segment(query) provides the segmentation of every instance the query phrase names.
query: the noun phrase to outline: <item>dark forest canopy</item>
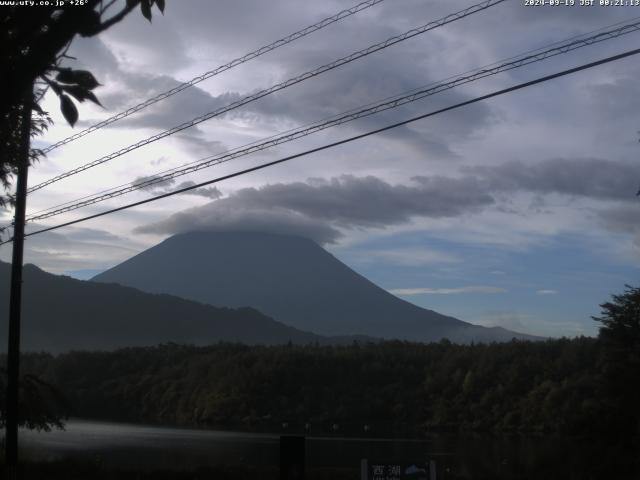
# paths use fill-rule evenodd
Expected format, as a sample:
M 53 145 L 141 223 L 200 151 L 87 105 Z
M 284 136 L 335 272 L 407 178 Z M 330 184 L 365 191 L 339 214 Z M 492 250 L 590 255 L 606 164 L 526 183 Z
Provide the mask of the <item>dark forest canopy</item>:
M 74 409 L 73 414 L 81 417 L 186 426 L 265 430 L 282 429 L 285 423 L 290 431 L 327 432 L 385 434 L 419 434 L 432 430 L 456 431 L 460 430 L 556 433 L 586 435 L 617 434 L 615 419 L 621 416 L 614 409 L 601 369 L 603 356 L 602 345 L 592 337 L 534 342 L 515 341 L 501 344 L 456 345 L 446 341 L 426 345 L 404 342 L 343 346 L 292 346 L 252 347 L 235 344 L 222 344 L 206 347 L 184 346 L 173 344 L 142 348 L 129 348 L 111 352 L 76 352 L 59 355 L 31 354 L 24 358 L 24 367 L 55 385 L 66 394 Z
M 255 346 L 227 343 L 205 346 L 171 344 L 120 349 L 116 351 L 72 352 L 63 354 L 33 353 L 23 355 L 23 369 L 36 396 L 26 388 L 22 400 L 33 406 L 27 423 L 40 428 L 55 427 L 64 413 L 86 418 L 214 428 L 297 431 L 368 435 L 420 435 L 430 431 L 478 431 L 564 434 L 629 439 L 640 434 L 639 388 L 640 370 L 640 288 L 631 287 L 602 305 L 599 338 L 556 339 L 539 342 L 516 340 L 506 343 L 458 345 L 446 340 L 429 344 L 394 341 L 325 346 L 314 343 L 300 345 Z M 44 397 L 56 397 L 53 404 Z

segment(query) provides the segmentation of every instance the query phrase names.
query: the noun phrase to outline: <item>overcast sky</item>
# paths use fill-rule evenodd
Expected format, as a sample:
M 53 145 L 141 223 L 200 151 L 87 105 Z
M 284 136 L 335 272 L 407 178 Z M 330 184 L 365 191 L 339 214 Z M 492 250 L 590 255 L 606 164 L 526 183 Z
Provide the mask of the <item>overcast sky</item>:
M 400 128 L 185 194 L 28 239 L 25 259 L 49 271 L 84 278 L 115 265 L 172 234 L 196 229 L 260 230 L 304 235 L 317 241 L 352 268 L 401 298 L 469 322 L 549 336 L 595 334 L 598 305 L 628 284 L 637 285 L 640 262 L 640 172 L 638 134 L 640 124 L 640 57 L 632 57 L 423 120 Z M 38 191 L 29 197 L 29 213 L 110 187 L 139 181 L 159 172 L 504 59 L 639 16 L 638 7 L 527 7 L 519 0 L 512 0 L 426 33 L 289 88 Z M 68 65 L 92 70 L 103 86 L 95 90 L 105 109 L 82 103 L 79 122 L 73 130 L 62 120 L 54 94 L 48 94 L 43 103 L 56 123 L 36 144 L 43 146 L 356 3 L 351 1 L 237 0 L 184 0 L 167 2 L 165 17 L 156 14 L 150 25 L 138 11 L 97 39 L 76 39 L 68 53 L 78 59 Z M 465 0 L 387 0 L 356 15 L 206 81 L 148 109 L 54 151 L 30 172 L 30 186 L 289 78 L 473 4 Z M 331 142 L 541 76 L 640 46 L 640 33 L 631 34 L 460 87 L 387 112 L 176 179 L 174 183 L 158 186 L 42 222 L 51 225 L 137 200 L 162 191 L 202 181 Z M 3 246 L 0 258 L 8 260 L 11 249 Z

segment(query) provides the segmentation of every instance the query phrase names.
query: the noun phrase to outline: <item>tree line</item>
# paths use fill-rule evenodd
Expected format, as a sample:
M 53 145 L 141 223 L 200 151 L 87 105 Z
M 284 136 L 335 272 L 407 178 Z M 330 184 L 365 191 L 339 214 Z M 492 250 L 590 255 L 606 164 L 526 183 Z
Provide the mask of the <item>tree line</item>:
M 61 404 L 67 413 L 78 417 L 183 426 L 238 429 L 377 434 L 419 434 L 430 431 L 480 431 L 632 436 L 640 434 L 639 392 L 640 368 L 640 289 L 631 288 L 604 305 L 599 338 L 566 338 L 535 342 L 513 340 L 506 343 L 460 345 L 444 340 L 438 343 L 424 344 L 398 341 L 340 346 L 305 345 L 257 346 L 224 343 L 203 347 L 175 344 L 121 349 L 113 352 L 73 352 L 62 354 L 34 353 L 24 355 L 22 362 L 24 374 L 40 383 L 24 382 L 32 390 L 23 392 L 23 404 L 29 405 L 29 395 L 53 389 L 65 399 L 55 403 L 55 413 L 33 407 L 32 412 L 41 412 L 42 426 L 61 413 Z M 31 426 L 41 425 L 31 418 Z
M 24 369 L 58 388 L 68 400 L 72 415 L 89 418 L 211 428 L 260 429 L 283 429 L 375 433 L 471 430 L 480 431 L 531 432 L 575 434 L 595 434 L 618 429 L 617 412 L 602 376 L 602 348 L 596 339 L 578 338 L 532 342 L 515 341 L 501 344 L 456 345 L 446 341 L 427 345 L 404 342 L 343 346 L 285 346 L 253 347 L 237 344 L 221 344 L 205 347 L 170 344 L 151 347 L 122 349 L 114 352 L 75 352 L 54 356 L 47 354 L 28 354 L 23 359 Z

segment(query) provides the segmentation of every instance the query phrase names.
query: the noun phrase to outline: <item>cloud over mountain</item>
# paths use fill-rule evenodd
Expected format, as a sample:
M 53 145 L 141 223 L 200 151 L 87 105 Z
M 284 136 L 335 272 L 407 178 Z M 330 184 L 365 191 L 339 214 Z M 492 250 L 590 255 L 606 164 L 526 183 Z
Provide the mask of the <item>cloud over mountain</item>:
M 215 230 L 265 231 L 275 233 L 291 233 L 311 238 L 320 243 L 333 243 L 341 236 L 340 228 L 383 228 L 409 222 L 413 216 L 425 216 L 434 218 L 456 216 L 476 211 L 494 202 L 493 198 L 471 182 L 442 177 L 415 177 L 410 185 L 393 185 L 373 176 L 361 177 L 346 175 L 327 180 L 321 179 L 310 179 L 306 182 L 282 183 L 266 185 L 260 188 L 243 188 L 220 200 L 175 214 L 163 221 L 135 229 L 140 233 L 179 233 L 194 230 Z
M 526 193 L 533 195 L 530 205 L 541 213 L 545 207 L 544 195 L 554 194 L 615 203 L 635 201 L 635 192 L 640 174 L 640 166 L 600 159 L 554 159 L 531 165 L 513 161 L 494 166 L 468 167 L 461 169 L 462 176 L 414 176 L 408 184 L 392 184 L 374 176 L 361 177 L 346 175 L 325 179 L 314 178 L 301 182 L 267 184 L 258 188 L 242 188 L 219 200 L 174 214 L 162 221 L 137 228 L 138 233 L 174 234 L 197 230 L 223 231 L 227 230 L 258 231 L 301 235 L 321 243 L 335 243 L 342 235 L 341 230 L 380 228 L 407 224 L 415 218 L 451 218 L 476 213 L 491 207 L 506 208 L 501 205 L 514 195 Z M 606 229 L 619 230 L 622 217 L 626 221 L 630 215 L 617 208 L 598 212 Z

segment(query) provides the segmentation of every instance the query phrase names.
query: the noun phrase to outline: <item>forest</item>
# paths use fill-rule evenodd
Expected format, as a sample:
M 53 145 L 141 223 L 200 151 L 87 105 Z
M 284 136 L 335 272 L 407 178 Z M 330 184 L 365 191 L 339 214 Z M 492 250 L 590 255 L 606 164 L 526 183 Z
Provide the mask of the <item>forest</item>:
M 640 433 L 640 388 L 640 289 L 631 287 L 602 306 L 599 336 L 499 343 L 461 345 L 445 340 L 429 344 L 392 341 L 335 346 L 309 345 L 250 346 L 231 343 L 198 346 L 169 343 L 151 347 L 125 348 L 113 351 L 79 351 L 60 354 L 32 353 L 22 355 L 22 423 L 33 428 L 59 426 L 58 420 L 67 416 L 165 425 L 246 430 L 304 432 L 312 434 L 417 435 L 435 431 L 457 431 L 555 433 L 564 435 L 634 437 Z
M 602 351 L 597 339 L 578 338 L 531 342 L 517 341 L 499 344 L 456 345 L 446 341 L 427 345 L 404 342 L 343 346 L 286 346 L 252 347 L 236 344 L 221 344 L 205 347 L 169 344 L 152 347 L 123 349 L 112 352 L 75 352 L 53 356 L 45 353 L 26 355 L 23 360 L 24 369 L 58 388 L 68 402 L 68 413 L 79 417 L 170 425 L 251 430 L 285 429 L 327 433 L 416 434 L 427 431 L 482 431 L 558 433 L 584 435 L 619 431 L 620 414 L 602 376 Z

